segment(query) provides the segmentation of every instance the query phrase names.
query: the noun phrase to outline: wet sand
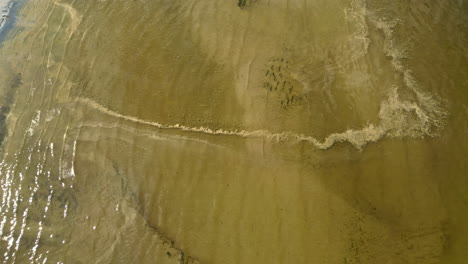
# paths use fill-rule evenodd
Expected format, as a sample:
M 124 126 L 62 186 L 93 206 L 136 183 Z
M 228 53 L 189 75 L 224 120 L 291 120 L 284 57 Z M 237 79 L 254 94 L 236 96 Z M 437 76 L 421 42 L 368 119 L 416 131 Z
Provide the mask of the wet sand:
M 466 49 L 468 8 L 462 0 L 441 3 L 390 1 L 168 1 L 61 1 L 39 0 L 25 3 L 16 26 L 1 47 L 0 87 L 2 115 L 6 119 L 1 166 L 0 256 L 5 263 L 47 262 L 88 263 L 465 263 L 468 240 L 468 186 L 466 160 L 468 61 Z

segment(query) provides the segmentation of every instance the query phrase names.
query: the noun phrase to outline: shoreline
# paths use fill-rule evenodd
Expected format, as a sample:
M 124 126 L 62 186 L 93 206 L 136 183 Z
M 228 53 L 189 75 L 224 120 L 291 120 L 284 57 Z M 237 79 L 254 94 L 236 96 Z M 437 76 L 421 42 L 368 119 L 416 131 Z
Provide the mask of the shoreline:
M 0 0 L 0 47 L 3 47 L 3 42 L 7 37 L 10 32 L 14 27 L 16 22 L 17 16 L 19 10 L 22 6 L 23 1 L 19 0 Z M 7 97 L 0 101 L 0 151 L 3 151 L 3 146 L 5 141 L 8 136 L 7 118 L 11 108 L 16 93 L 16 89 L 21 82 L 21 77 L 17 76 L 12 79 L 10 84 L 5 87 L 7 90 L 2 93 Z

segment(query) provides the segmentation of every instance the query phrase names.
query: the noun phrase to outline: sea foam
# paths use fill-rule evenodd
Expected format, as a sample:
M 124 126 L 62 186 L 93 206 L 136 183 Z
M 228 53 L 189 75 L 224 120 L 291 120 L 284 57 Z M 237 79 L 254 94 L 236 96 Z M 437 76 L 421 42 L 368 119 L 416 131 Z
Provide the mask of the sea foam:
M 340 142 L 348 142 L 356 148 L 361 149 L 368 144 L 379 140 L 385 137 L 406 137 L 415 138 L 427 136 L 435 136 L 443 125 L 448 114 L 436 97 L 422 90 L 412 72 L 405 64 L 403 60 L 408 57 L 407 51 L 401 45 L 397 45 L 394 35 L 394 30 L 403 21 L 395 19 L 392 20 L 367 10 L 365 1 L 353 1 L 353 6 L 345 12 L 355 19 L 365 17 L 359 21 L 361 26 L 358 36 L 365 46 L 364 55 L 367 51 L 369 30 L 366 22 L 370 22 L 375 28 L 383 34 L 384 40 L 383 53 L 391 59 L 391 65 L 402 77 L 401 83 L 389 88 L 388 97 L 381 103 L 377 123 L 364 125 L 361 129 L 350 129 L 343 132 L 331 133 L 322 140 L 309 135 L 299 134 L 288 131 L 279 133 L 266 130 L 234 130 L 214 129 L 206 127 L 193 127 L 180 124 L 164 124 L 153 122 L 122 114 L 109 109 L 93 100 L 85 98 L 78 98 L 77 101 L 111 116 L 133 122 L 151 126 L 161 129 L 170 129 L 215 135 L 226 135 L 250 138 L 262 138 L 274 141 L 285 141 L 294 143 L 301 142 L 307 142 L 319 149 L 325 150 Z M 402 92 L 412 94 L 411 98 L 406 98 Z

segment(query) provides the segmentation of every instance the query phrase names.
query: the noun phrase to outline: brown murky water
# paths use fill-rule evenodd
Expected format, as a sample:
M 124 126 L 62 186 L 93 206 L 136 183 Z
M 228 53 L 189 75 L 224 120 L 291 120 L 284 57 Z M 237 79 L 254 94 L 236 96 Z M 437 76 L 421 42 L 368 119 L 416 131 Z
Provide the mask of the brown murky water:
M 4 263 L 387 263 L 464 263 L 468 257 L 468 182 L 467 157 L 468 107 L 468 3 L 462 0 L 432 1 L 322 0 L 229 0 L 221 1 L 195 0 L 77 1 L 38 0 L 25 2 L 15 25 L 0 48 L 0 127 L 1 151 L 0 260 Z

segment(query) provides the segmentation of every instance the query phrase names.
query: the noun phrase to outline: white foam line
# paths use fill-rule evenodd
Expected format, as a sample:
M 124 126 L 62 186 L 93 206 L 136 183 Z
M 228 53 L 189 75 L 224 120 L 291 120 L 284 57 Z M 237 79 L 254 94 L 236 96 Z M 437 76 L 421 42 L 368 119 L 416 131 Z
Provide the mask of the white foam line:
M 253 131 L 239 130 L 230 131 L 221 129 L 215 130 L 205 127 L 191 127 L 179 124 L 169 125 L 143 120 L 136 117 L 124 115 L 109 109 L 98 103 L 90 99 L 84 98 L 78 98 L 77 101 L 93 108 L 108 115 L 136 123 L 147 125 L 155 127 L 159 129 L 169 129 L 180 130 L 190 132 L 195 132 L 208 134 L 215 135 L 229 135 L 245 137 L 261 138 L 265 138 L 278 140 L 290 139 L 291 137 L 302 138 L 309 138 L 295 134 L 287 132 L 279 133 L 272 133 L 266 130 L 257 130 Z
M 300 142 L 306 142 L 311 143 L 316 147 L 320 149 L 327 149 L 339 142 L 348 142 L 357 148 L 360 149 L 368 143 L 370 142 L 374 142 L 381 138 L 386 134 L 387 130 L 380 127 L 379 126 L 369 125 L 360 130 L 348 130 L 342 133 L 335 133 L 331 134 L 322 142 L 311 136 L 289 132 L 274 133 L 267 130 L 256 130 L 252 131 L 242 130 L 233 130 L 233 131 L 221 129 L 214 130 L 206 127 L 191 127 L 179 124 L 169 125 L 143 120 L 136 117 L 124 115 L 109 109 L 98 103 L 88 98 L 78 98 L 77 102 L 84 104 L 110 116 L 136 123 L 151 126 L 160 129 L 170 129 L 214 135 L 220 135 L 237 136 L 247 138 L 262 138 L 279 142 L 281 141 Z

